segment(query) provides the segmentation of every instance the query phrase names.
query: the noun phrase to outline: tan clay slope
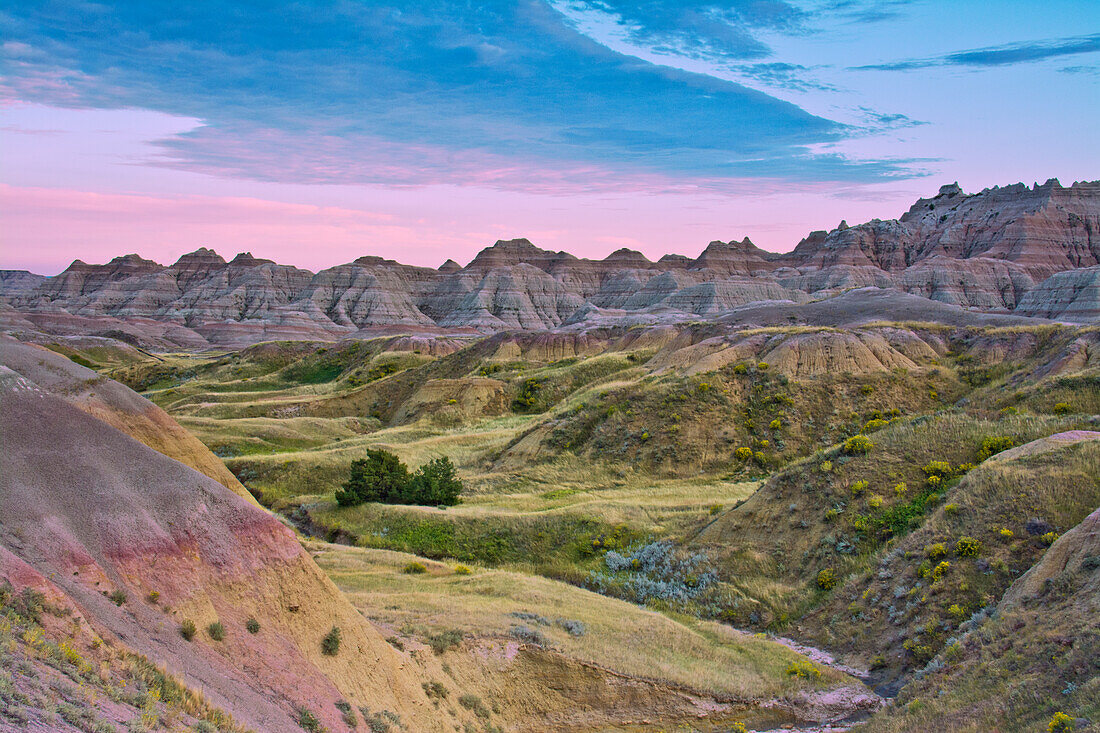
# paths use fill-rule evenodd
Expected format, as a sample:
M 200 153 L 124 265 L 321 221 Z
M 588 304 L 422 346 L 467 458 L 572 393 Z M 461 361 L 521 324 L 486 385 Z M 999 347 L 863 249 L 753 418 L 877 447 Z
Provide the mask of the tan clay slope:
M 263 731 L 293 731 L 296 706 L 308 707 L 333 731 L 346 730 L 333 704 L 340 699 L 398 713 L 417 730 L 433 730 L 419 681 L 392 648 L 358 614 L 304 552 L 288 528 L 211 479 L 147 447 L 6 368 L 0 366 L 0 433 L 4 446 L 0 462 L 0 544 L 61 588 L 104 635 L 113 637 L 179 675 L 245 723 Z M 177 631 L 184 619 L 193 620 L 200 630 L 219 620 L 227 630 L 225 640 L 217 643 L 202 631 L 189 643 Z M 337 656 L 322 655 L 321 638 L 335 625 L 344 637 Z M 118 607 L 104 595 L 119 589 L 127 599 Z M 244 627 L 249 616 L 259 620 L 260 632 L 252 635 Z M 147 599 L 154 590 L 159 596 L 155 604 Z
M 157 406 L 123 385 L 106 378 L 58 353 L 0 335 L 0 363 L 76 407 L 165 455 L 193 468 L 220 483 L 248 501 L 255 503 L 254 499 L 236 478 L 210 450 Z

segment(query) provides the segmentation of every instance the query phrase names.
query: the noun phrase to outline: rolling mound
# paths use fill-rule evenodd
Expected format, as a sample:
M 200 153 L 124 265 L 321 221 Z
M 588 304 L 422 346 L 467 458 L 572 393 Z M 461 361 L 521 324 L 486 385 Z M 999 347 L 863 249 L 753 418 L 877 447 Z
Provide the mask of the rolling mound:
M 5 443 L 0 472 L 0 545 L 44 577 L 50 578 L 101 634 L 153 659 L 194 686 L 207 690 L 213 701 L 259 730 L 292 731 L 297 708 L 308 707 L 332 730 L 345 730 L 334 704 L 340 698 L 391 710 L 425 730 L 431 729 L 420 708 L 425 700 L 417 678 L 373 629 L 366 625 L 298 544 L 292 533 L 274 518 L 206 476 L 155 451 L 5 367 L 0 375 L 3 404 L 0 427 Z M 188 643 L 177 631 L 185 619 L 201 628 L 219 621 L 227 634 L 223 643 L 203 635 Z M 331 658 L 321 653 L 321 637 L 333 626 L 341 628 L 343 652 Z M 249 616 L 260 622 L 260 632 L 252 635 L 243 628 Z
M 0 336 L 0 363 L 75 407 L 115 428 L 161 453 L 199 471 L 249 501 L 253 498 L 221 461 L 196 438 L 155 405 L 128 388 L 52 351 L 20 342 L 5 336 Z

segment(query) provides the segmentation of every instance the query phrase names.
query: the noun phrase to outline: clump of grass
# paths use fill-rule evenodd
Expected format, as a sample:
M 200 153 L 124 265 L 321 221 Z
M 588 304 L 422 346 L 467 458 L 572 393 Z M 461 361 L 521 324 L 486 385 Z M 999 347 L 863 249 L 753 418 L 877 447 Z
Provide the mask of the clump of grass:
M 427 567 L 422 563 L 415 561 L 409 563 L 403 567 L 402 572 L 406 574 L 423 574 L 427 572 Z
M 159 601 L 160 595 L 159 591 L 153 590 L 148 593 L 146 597 L 146 601 L 151 604 L 155 604 Z
M 122 606 L 127 600 L 127 594 L 120 589 L 116 589 L 107 596 L 110 601 L 111 601 L 117 606 Z
M 460 697 L 458 701 L 461 706 L 471 711 L 480 718 L 487 719 L 490 717 L 490 711 L 484 704 L 479 696 L 471 694 L 465 694 Z
M 1040 538 L 1041 543 L 1045 546 L 1050 546 L 1057 540 L 1060 535 L 1057 532 L 1051 531 L 1042 535 Z
M 257 619 L 250 617 L 246 622 L 246 629 L 249 633 L 254 634 L 259 633 L 261 626 Z
M 341 631 L 339 627 L 333 626 L 327 634 L 323 638 L 321 644 L 322 653 L 328 656 L 334 656 L 338 654 L 341 642 Z
M 463 640 L 465 635 L 462 630 L 452 629 L 429 635 L 427 639 L 430 646 L 435 654 L 442 654 L 450 649 L 457 648 Z
M 185 640 L 190 641 L 193 639 L 197 631 L 197 627 L 193 621 L 189 619 L 185 619 L 181 624 L 179 630 L 181 635 Z
M 816 581 L 819 588 L 823 590 L 829 590 L 835 587 L 838 582 L 836 575 L 832 568 L 825 568 L 819 572 Z
M 430 698 L 440 699 L 444 699 L 448 697 L 449 691 L 442 683 L 433 680 L 433 681 L 421 683 L 426 695 Z
M 541 632 L 526 625 L 518 624 L 512 626 L 510 630 L 511 636 L 523 642 L 539 646 L 548 646 L 548 639 Z
M 207 632 L 211 639 L 218 642 L 223 641 L 226 635 L 225 628 L 221 622 L 213 622 L 207 626 Z
M 469 566 L 460 564 L 454 567 L 454 573 L 457 575 L 469 575 L 473 572 Z

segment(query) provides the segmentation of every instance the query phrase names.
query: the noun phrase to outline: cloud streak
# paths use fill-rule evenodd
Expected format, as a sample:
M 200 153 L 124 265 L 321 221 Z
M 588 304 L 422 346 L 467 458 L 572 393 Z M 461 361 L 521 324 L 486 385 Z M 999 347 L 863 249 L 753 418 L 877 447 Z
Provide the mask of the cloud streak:
M 987 68 L 1037 62 L 1049 59 L 1082 54 L 1100 52 L 1100 34 L 996 46 L 957 52 L 938 57 L 915 59 L 853 67 L 853 70 L 904 71 L 944 66 L 955 66 L 975 68 Z

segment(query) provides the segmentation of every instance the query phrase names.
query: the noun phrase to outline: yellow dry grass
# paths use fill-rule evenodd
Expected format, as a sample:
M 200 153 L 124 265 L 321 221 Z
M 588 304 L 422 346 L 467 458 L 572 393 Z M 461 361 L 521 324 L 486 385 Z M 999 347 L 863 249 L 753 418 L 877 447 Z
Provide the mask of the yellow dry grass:
M 717 623 L 664 614 L 549 579 L 504 570 L 476 568 L 468 575 L 456 574 L 452 566 L 401 553 L 306 542 L 306 546 L 320 566 L 357 607 L 376 623 L 405 634 L 425 635 L 455 628 L 480 637 L 508 637 L 513 626 L 523 624 L 542 633 L 554 647 L 574 658 L 624 674 L 663 681 L 709 693 L 755 699 L 789 695 L 806 685 L 785 672 L 789 664 L 804 657 L 761 636 L 751 635 Z M 560 619 L 579 621 L 586 627 L 583 636 L 572 636 L 554 622 Z M 822 686 L 853 682 L 838 672 L 823 668 Z M 427 574 L 406 574 L 402 569 L 413 560 L 428 566 Z M 515 613 L 538 614 L 551 623 L 544 625 L 511 615 Z

